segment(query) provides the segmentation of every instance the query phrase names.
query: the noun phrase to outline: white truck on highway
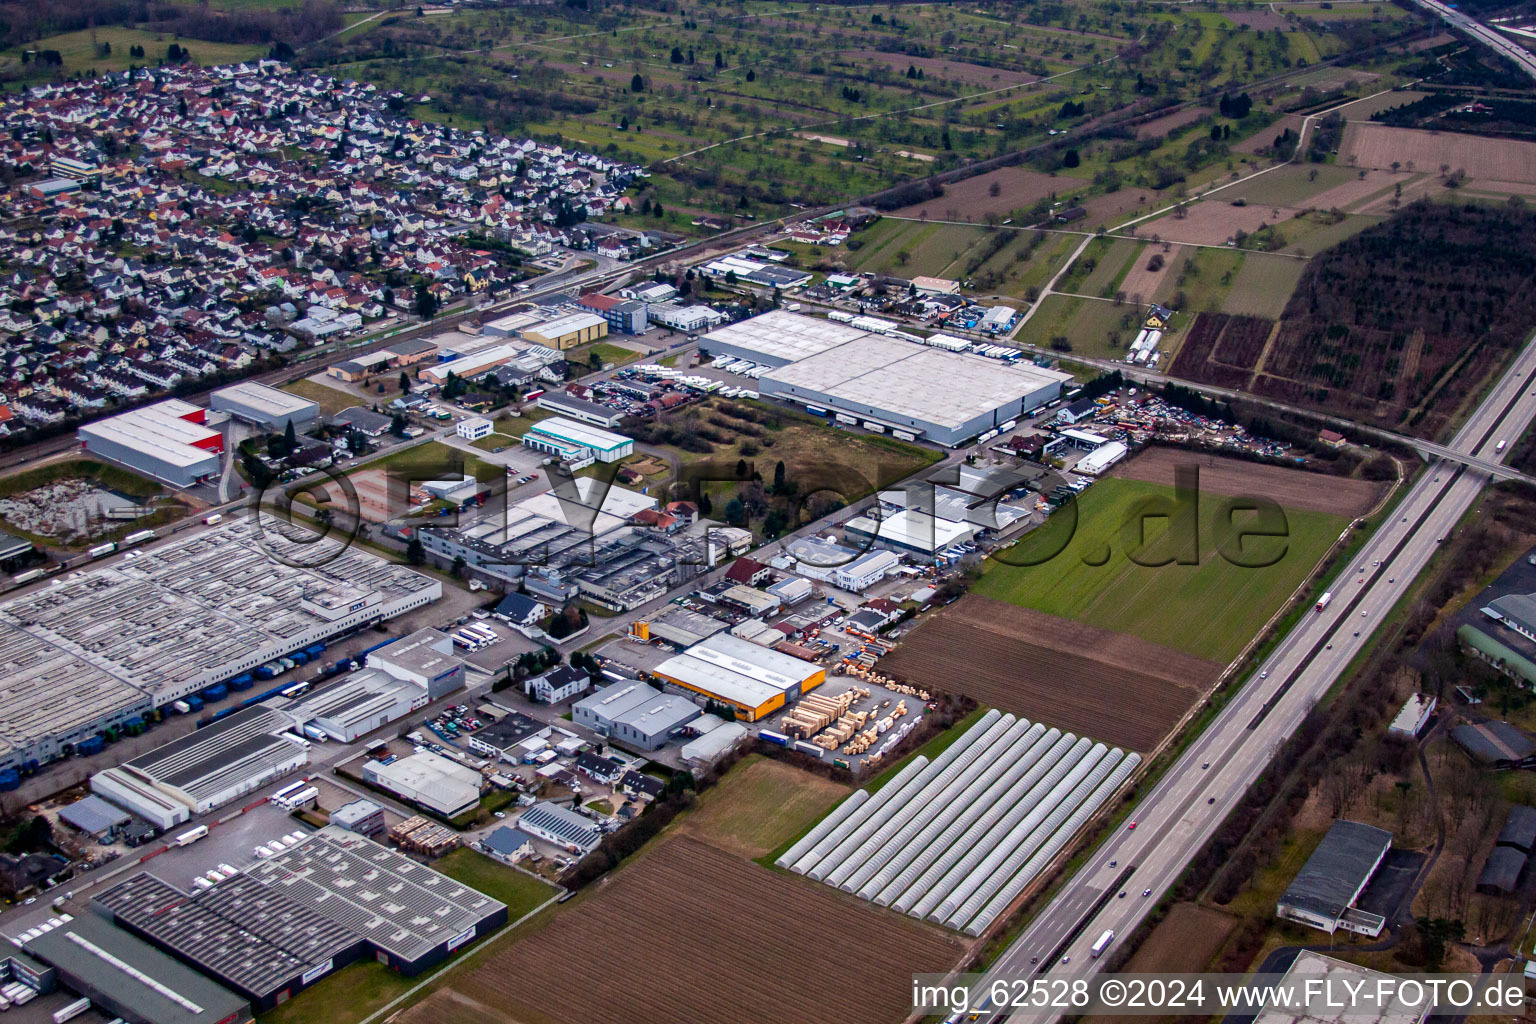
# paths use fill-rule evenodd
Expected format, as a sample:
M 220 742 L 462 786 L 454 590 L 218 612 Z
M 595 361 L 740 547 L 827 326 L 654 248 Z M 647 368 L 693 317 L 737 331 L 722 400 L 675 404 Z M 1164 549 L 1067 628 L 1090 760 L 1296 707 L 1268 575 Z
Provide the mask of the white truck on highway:
M 1332 597 L 1331 592 L 1325 592 L 1318 600 L 1315 607 L 1317 612 L 1322 612 L 1330 602 Z
M 1113 930 L 1106 930 L 1091 947 L 1090 953 L 1092 958 L 1098 958 L 1108 949 L 1112 942 L 1115 934 Z

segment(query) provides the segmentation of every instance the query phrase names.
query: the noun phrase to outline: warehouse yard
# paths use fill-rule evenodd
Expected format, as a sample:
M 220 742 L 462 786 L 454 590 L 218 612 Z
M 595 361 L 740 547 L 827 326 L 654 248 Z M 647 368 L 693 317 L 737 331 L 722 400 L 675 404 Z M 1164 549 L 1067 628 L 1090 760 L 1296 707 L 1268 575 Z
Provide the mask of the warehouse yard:
M 901 1020 L 907 1013 L 912 972 L 945 972 L 966 949 L 962 941 L 900 915 L 876 909 L 834 890 L 767 868 L 689 836 L 673 836 L 610 876 L 598 889 L 519 942 L 503 947 L 399 1018 L 411 1024 L 531 1024 L 575 1020 L 605 1024 L 659 1024 L 670 1021 L 755 1022 L 769 1006 L 779 1024 L 822 1024 L 834 1006 L 863 1020 Z M 837 941 L 809 941 L 835 922 Z M 553 969 L 529 969 L 536 962 Z
M 968 595 L 913 631 L 880 665 L 880 670 L 912 684 L 959 691 L 985 704 L 1138 751 L 1152 750 L 1219 673 L 1221 665 L 1121 633 L 1100 629 L 989 598 Z

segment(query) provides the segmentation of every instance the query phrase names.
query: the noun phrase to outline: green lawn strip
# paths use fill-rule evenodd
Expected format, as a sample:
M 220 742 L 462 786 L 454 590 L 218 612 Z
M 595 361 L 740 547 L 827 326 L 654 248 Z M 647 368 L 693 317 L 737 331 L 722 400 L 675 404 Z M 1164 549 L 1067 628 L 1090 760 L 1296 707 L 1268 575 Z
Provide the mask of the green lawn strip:
M 1025 568 L 989 558 L 973 592 L 1138 637 L 1221 662 L 1229 661 L 1264 624 L 1337 537 L 1346 522 L 1342 517 L 1286 508 L 1288 534 L 1278 561 L 1260 569 L 1234 565 L 1216 550 L 1235 527 L 1218 522 L 1223 499 L 1207 495 L 1200 503 L 1198 564 L 1137 565 L 1125 555 L 1122 525 L 1144 502 L 1170 501 L 1173 489 L 1114 477 L 1096 484 L 1079 498 L 1077 530 L 1066 548 L 1052 558 L 1046 555 L 1062 533 L 1045 527 L 1026 536 L 1008 557 L 1023 560 L 1045 559 L 1042 564 Z M 1144 561 L 1161 558 L 1166 519 L 1148 519 Z

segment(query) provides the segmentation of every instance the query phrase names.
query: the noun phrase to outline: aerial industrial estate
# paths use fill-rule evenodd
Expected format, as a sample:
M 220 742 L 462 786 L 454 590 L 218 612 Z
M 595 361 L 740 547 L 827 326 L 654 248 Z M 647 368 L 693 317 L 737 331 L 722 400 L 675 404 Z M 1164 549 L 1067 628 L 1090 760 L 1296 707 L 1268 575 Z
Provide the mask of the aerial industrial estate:
M 1536 979 L 1536 785 L 1536 142 L 1536 19 L 1526 6 L 1337 0 L 1332 3 L 818 5 L 683 9 L 673 5 L 218 3 L 0 5 L 0 349 L 0 1014 L 59 1024 L 323 1024 L 1022 1021 L 1121 1015 L 1102 987 L 1122 974 L 1265 978 L 1263 999 L 1166 1012 L 1278 1023 L 1514 1018 Z M 1498 1006 L 1358 994 L 1427 973 L 1520 993 Z M 1353 1003 L 1284 997 L 1320 979 L 1343 983 Z M 1099 994 L 1087 1004 L 1004 998 L 1052 987 Z

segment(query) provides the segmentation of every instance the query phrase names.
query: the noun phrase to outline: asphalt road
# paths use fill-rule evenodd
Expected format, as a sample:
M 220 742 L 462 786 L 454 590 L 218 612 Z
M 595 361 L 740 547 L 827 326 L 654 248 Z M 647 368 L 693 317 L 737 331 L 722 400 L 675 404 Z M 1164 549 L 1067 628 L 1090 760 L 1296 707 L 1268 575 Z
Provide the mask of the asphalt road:
M 1129 816 L 1134 823 L 1108 839 L 993 965 L 990 978 L 1046 973 L 1077 977 L 1095 973 L 1102 963 L 1090 957 L 1090 947 L 1106 929 L 1122 937 L 1132 932 L 1240 800 L 1283 742 L 1348 666 L 1491 478 L 1484 471 L 1435 460 L 1332 588 L 1332 599 L 1323 611 L 1306 615 Z M 1520 437 L 1536 413 L 1536 343 L 1532 341 L 1457 434 L 1450 447 L 1489 460 L 1499 460 L 1498 441 Z M 1017 1013 L 992 1017 L 1014 1021 L 1054 1021 L 1058 1013 Z M 1118 881 L 1132 864 L 1130 877 Z

